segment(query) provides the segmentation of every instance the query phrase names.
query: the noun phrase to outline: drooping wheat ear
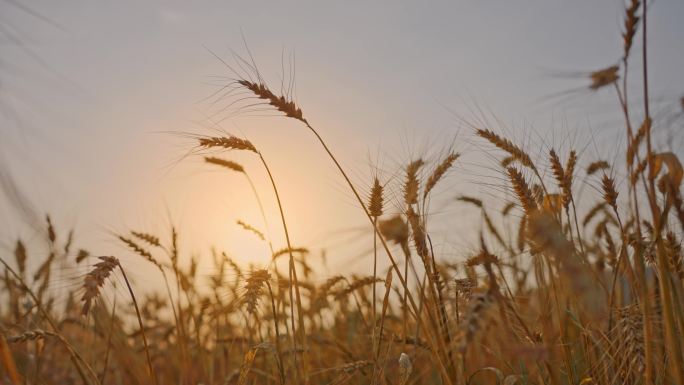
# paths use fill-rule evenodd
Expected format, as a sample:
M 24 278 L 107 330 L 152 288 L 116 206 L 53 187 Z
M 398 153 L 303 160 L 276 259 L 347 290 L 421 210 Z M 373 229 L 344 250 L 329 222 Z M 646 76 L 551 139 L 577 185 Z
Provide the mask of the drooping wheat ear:
M 586 171 L 587 175 L 592 175 L 598 171 L 604 170 L 610 168 L 610 164 L 606 161 L 604 160 L 600 160 L 591 163 L 588 165 Z
M 147 243 L 152 246 L 159 247 L 161 247 L 161 243 L 159 237 L 156 236 L 152 234 L 142 232 L 132 231 L 131 230 L 131 235 Z
M 232 136 L 228 137 L 209 137 L 199 138 L 199 145 L 206 148 L 221 147 L 221 148 L 237 150 L 244 150 L 253 152 L 258 153 L 255 147 L 250 141 Z
M 204 157 L 205 162 L 223 167 L 233 170 L 240 173 L 244 173 L 245 171 L 243 166 L 235 162 L 228 160 L 216 157 Z
M 153 264 L 161 270 L 162 266 L 160 262 L 155 259 L 150 252 L 142 247 L 131 239 L 127 238 L 123 236 L 118 236 L 118 239 L 128 246 L 129 248 L 137 254 Z
M 379 182 L 378 178 L 374 178 L 374 182 L 372 187 L 368 205 L 368 210 L 370 215 L 375 218 L 382 216 L 383 212 L 383 187 Z
M 252 314 L 256 312 L 258 301 L 261 295 L 266 282 L 271 278 L 270 274 L 264 269 L 251 272 L 246 279 L 247 283 L 245 287 L 246 291 L 244 298 L 244 303 L 246 303 L 248 312 Z
M 622 34 L 623 38 L 623 46 L 624 48 L 623 61 L 626 61 L 629 56 L 630 51 L 633 44 L 633 39 L 635 35 L 638 26 L 639 18 L 637 15 L 638 10 L 641 4 L 640 0 L 631 0 L 630 3 L 626 9 L 626 15 L 624 23 L 626 28 Z
M 404 201 L 406 205 L 409 205 L 417 203 L 417 201 L 419 186 L 418 176 L 417 175 L 420 168 L 424 163 L 422 159 L 421 159 L 410 162 L 406 169 L 406 178 L 404 186 Z
M 604 173 L 602 180 L 603 200 L 615 210 L 617 210 L 617 201 L 618 193 L 615 187 L 614 179 L 605 174 Z
M 21 240 L 17 240 L 14 253 L 15 255 L 15 260 L 21 276 L 25 275 L 26 268 L 27 252 L 24 244 Z
M 479 208 L 483 208 L 483 203 L 480 199 L 469 196 L 462 195 L 456 198 L 459 201 L 471 204 Z
M 424 200 L 430 192 L 435 186 L 437 183 L 453 165 L 460 155 L 457 153 L 450 153 L 435 169 L 428 179 L 426 183 L 425 188 L 423 195 Z
M 101 256 L 97 258 L 101 260 L 95 265 L 94 269 L 87 274 L 84 280 L 83 288 L 85 291 L 81 299 L 84 303 L 82 309 L 82 315 L 87 316 L 93 302 L 99 295 L 99 289 L 104 285 L 105 281 L 116 267 L 118 266 L 118 259 L 111 256 Z
M 592 90 L 597 90 L 606 86 L 614 84 L 619 78 L 618 71 L 619 67 L 615 65 L 607 68 L 595 71 L 590 73 L 590 77 L 591 83 L 589 87 Z
M 244 229 L 257 235 L 262 241 L 265 240 L 264 234 L 260 231 L 254 227 L 238 219 L 236 223 Z
M 270 105 L 274 107 L 279 111 L 283 113 L 288 117 L 296 119 L 305 123 L 307 123 L 303 116 L 301 109 L 297 107 L 293 101 L 288 100 L 283 96 L 279 97 L 269 90 L 267 86 L 263 84 L 259 84 L 245 80 L 239 80 L 238 83 L 256 95 L 258 98 L 267 100 Z
M 513 187 L 515 193 L 526 214 L 529 215 L 536 211 L 538 207 L 533 194 L 523 175 L 514 167 L 509 167 L 507 170 L 509 178 Z
M 513 144 L 510 140 L 503 138 L 492 131 L 487 129 L 477 129 L 476 131 L 477 135 L 485 139 L 500 149 L 510 154 L 510 156 L 524 166 L 534 170 L 536 169 L 529 155 L 519 147 Z M 511 163 L 507 163 L 506 167 Z
M 472 295 L 465 313 L 458 330 L 459 339 L 458 340 L 457 349 L 461 354 L 465 353 L 468 346 L 477 336 L 486 322 L 487 314 L 493 302 L 491 294 L 488 291 L 483 293 L 479 293 Z

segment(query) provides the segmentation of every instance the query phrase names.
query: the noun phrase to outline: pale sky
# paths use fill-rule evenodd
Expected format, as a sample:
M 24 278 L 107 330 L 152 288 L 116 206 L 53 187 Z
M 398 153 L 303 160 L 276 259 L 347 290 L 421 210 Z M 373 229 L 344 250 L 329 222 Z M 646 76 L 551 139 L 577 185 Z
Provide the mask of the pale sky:
M 110 231 L 147 230 L 167 237 L 168 212 L 180 228 L 185 252 L 207 253 L 212 244 L 245 262 L 263 263 L 269 258 L 265 248 L 234 224 L 237 218 L 264 228 L 248 186 L 239 176 L 221 172 L 193 156 L 178 162 L 193 143 L 169 132 L 210 133 L 201 123 L 209 107 L 200 100 L 215 91 L 216 77 L 231 75 L 209 50 L 234 64 L 230 49 L 244 55 L 243 35 L 262 73 L 274 90 L 279 90 L 282 54 L 294 56 L 296 65 L 296 100 L 364 191 L 370 183 L 375 163 L 387 179 L 412 157 L 442 155 L 450 144 L 464 154 L 433 202 L 438 248 L 453 259 L 468 254 L 479 218 L 471 209 L 452 202 L 460 194 L 495 195 L 498 190 L 485 184 L 501 182 L 480 177 L 496 164 L 459 118 L 473 118 L 476 105 L 496 115 L 510 136 L 522 140 L 534 154 L 545 154 L 550 146 L 583 148 L 585 164 L 600 157 L 613 159 L 623 138 L 614 91 L 589 92 L 584 74 L 616 63 L 622 54 L 621 37 L 623 10 L 620 0 L 557 1 L 295 1 L 38 1 L 0 0 L 0 160 L 38 211 L 51 213 L 60 228 L 77 226 L 77 241 L 97 254 L 127 254 L 111 237 Z M 366 223 L 345 184 L 312 136 L 300 125 L 279 117 L 240 116 L 222 123 L 226 131 L 251 139 L 271 163 L 282 194 L 294 245 L 328 249 L 330 269 L 358 270 L 368 265 L 354 258 L 369 245 L 353 241 Z M 669 118 L 684 93 L 684 1 L 658 0 L 649 11 L 650 73 L 655 112 Z M 263 196 L 276 249 L 285 246 L 273 197 L 259 163 L 244 154 L 224 154 L 245 164 Z M 17 236 L 35 237 L 26 227 L 18 226 L 16 214 L 4 197 L 0 202 L 0 250 L 7 253 Z M 681 143 L 661 137 L 661 144 L 681 154 Z M 630 67 L 637 81 L 642 62 L 635 59 Z M 670 123 L 675 133 L 683 127 L 681 118 Z M 638 102 L 640 86 L 634 82 L 633 99 Z M 566 98 L 556 95 L 573 90 Z

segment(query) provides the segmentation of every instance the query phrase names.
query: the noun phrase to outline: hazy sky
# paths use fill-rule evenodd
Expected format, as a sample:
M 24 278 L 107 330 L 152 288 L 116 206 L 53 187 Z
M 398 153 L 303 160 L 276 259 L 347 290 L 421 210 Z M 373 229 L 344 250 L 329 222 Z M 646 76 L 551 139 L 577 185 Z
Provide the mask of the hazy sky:
M 123 253 L 109 233 L 132 228 L 157 232 L 164 236 L 170 217 L 180 226 L 186 252 L 207 252 L 211 243 L 227 250 L 244 262 L 264 263 L 267 250 L 235 225 L 236 218 L 263 227 L 248 185 L 241 178 L 204 165 L 198 157 L 181 158 L 194 143 L 170 132 L 209 133 L 203 121 L 210 108 L 200 101 L 216 89 L 217 77 L 231 75 L 209 50 L 235 64 L 230 49 L 244 55 L 243 35 L 264 77 L 278 90 L 283 56 L 296 58 L 296 101 L 365 190 L 376 164 L 387 179 L 412 157 L 440 155 L 451 145 L 464 155 L 432 205 L 440 232 L 437 248 L 454 257 L 467 253 L 477 216 L 471 209 L 448 202 L 461 193 L 495 194 L 497 190 L 484 184 L 501 182 L 479 177 L 495 164 L 458 118 L 474 118 L 476 105 L 495 114 L 513 137 L 524 141 L 534 154 L 547 152 L 548 146 L 576 146 L 583 149 L 584 162 L 615 156 L 622 132 L 613 91 L 587 92 L 584 73 L 617 63 L 621 53 L 622 6 L 619 0 L 555 1 L 298 1 L 38 1 L 0 0 L 0 159 L 39 212 L 51 212 L 60 228 L 77 226 L 77 240 L 98 254 Z M 295 246 L 329 247 L 330 268 L 357 269 L 363 262 L 349 262 L 368 245 L 354 240 L 365 223 L 349 192 L 312 135 L 296 123 L 282 118 L 239 116 L 222 124 L 227 131 L 249 137 L 270 161 L 281 190 Z M 649 12 L 650 72 L 656 111 L 666 117 L 684 93 L 684 1 L 658 0 Z M 275 247 L 284 247 L 275 206 L 265 175 L 254 158 L 242 154 L 225 155 L 248 166 L 267 208 Z M 19 235 L 30 238 L 32 233 L 16 224 L 16 216 L 6 200 L 0 200 L 0 244 L 4 253 Z M 679 151 L 680 143 L 662 139 L 663 144 Z M 633 61 L 632 73 L 639 74 L 641 62 Z M 639 87 L 631 92 L 637 102 Z M 681 129 L 681 120 L 671 123 Z

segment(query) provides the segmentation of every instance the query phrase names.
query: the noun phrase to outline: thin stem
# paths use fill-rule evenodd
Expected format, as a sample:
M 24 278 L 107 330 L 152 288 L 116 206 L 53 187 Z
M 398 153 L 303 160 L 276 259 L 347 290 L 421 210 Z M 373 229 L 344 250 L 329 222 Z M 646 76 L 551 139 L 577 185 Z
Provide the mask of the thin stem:
M 159 385 L 153 368 L 146 335 L 144 326 L 142 320 L 137 301 L 129 281 L 125 272 L 121 264 L 117 263 L 118 266 L 124 278 L 127 287 L 131 296 L 133 302 L 140 328 L 146 355 L 149 373 L 153 380 L 156 385 Z
M 272 244 L 269 227 L 268 224 L 262 202 L 256 189 L 251 179 L 247 173 L 243 173 L 248 182 L 258 204 L 266 232 L 268 245 L 272 255 L 274 254 L 274 250 Z
M 282 360 L 282 351 L 280 343 L 280 336 L 278 324 L 279 322 L 278 314 L 276 310 L 275 302 L 273 292 L 270 283 L 266 280 L 266 285 L 268 289 L 271 302 L 271 307 L 274 320 L 274 327 L 276 338 L 275 344 L 276 348 L 277 358 L 277 365 L 279 370 L 280 382 L 281 385 L 285 385 L 285 377 L 283 365 Z
M 276 198 L 286 239 L 289 256 L 289 275 L 290 285 L 289 289 L 291 316 L 291 321 L 293 333 L 292 337 L 294 350 L 293 356 L 295 361 L 295 368 L 297 368 L 297 362 L 296 334 L 299 333 L 302 343 L 303 366 L 306 362 L 304 356 L 306 353 L 306 348 L 305 333 L 303 319 L 303 313 L 301 303 L 301 299 L 292 249 L 291 243 L 283 209 L 279 194 L 272 174 L 262 154 L 258 152 L 261 161 L 269 176 Z M 296 303 L 298 311 L 299 328 L 295 328 L 293 288 L 296 293 Z M 308 377 L 306 374 L 306 369 L 305 367 L 303 375 L 306 384 L 308 382 Z M 295 376 L 297 376 L 297 369 L 295 369 Z M 294 382 L 298 382 L 297 377 Z
M 110 331 L 107 340 L 107 345 L 102 372 L 100 380 L 101 384 L 104 384 L 105 382 L 106 375 L 108 371 L 109 358 L 111 349 L 113 333 L 114 333 L 114 320 L 116 309 L 116 296 L 114 300 L 111 317 L 110 318 L 111 322 L 110 323 Z
M 372 338 L 373 346 L 375 346 L 376 342 L 377 311 L 377 295 L 376 291 L 377 269 L 377 236 L 374 232 L 373 237 L 373 266 L 372 303 Z M 373 223 L 375 228 L 377 225 L 377 217 L 374 217 Z

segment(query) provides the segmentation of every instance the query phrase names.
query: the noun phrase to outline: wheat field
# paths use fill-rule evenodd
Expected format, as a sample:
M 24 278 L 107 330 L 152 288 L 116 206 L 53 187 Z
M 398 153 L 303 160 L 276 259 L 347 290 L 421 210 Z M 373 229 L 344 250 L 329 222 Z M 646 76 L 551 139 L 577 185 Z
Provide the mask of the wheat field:
M 684 204 L 680 189 L 684 171 L 677 154 L 655 146 L 654 131 L 671 129 L 651 113 L 648 77 L 647 8 L 641 0 L 630 0 L 621 15 L 623 52 L 616 62 L 585 75 L 585 91 L 610 94 L 623 118 L 621 125 L 624 152 L 614 159 L 589 157 L 582 149 L 549 144 L 542 157 L 533 155 L 520 138 L 509 137 L 486 119 L 466 120 L 467 136 L 481 149 L 496 157 L 495 170 L 507 200 L 493 204 L 481 196 L 453 194 L 449 203 L 473 214 L 482 223 L 477 250 L 458 260 L 434 247 L 429 204 L 433 193 L 450 194 L 445 179 L 469 166 L 461 153 L 450 149 L 437 158 L 416 156 L 391 174 L 376 172 L 361 186 L 335 155 L 335 144 L 325 141 L 325 129 L 308 118 L 306 107 L 295 103 L 291 88 L 276 92 L 263 78 L 250 55 L 226 62 L 228 80 L 223 87 L 235 112 L 268 111 L 293 122 L 324 150 L 325 161 L 332 164 L 359 211 L 368 219 L 363 228 L 371 249 L 365 274 L 325 276 L 309 257 L 316 245 L 293 244 L 287 224 L 296 213 L 284 211 L 276 175 L 261 150 L 246 137 L 192 132 L 177 135 L 191 142 L 182 161 L 199 158 L 198 168 L 215 170 L 232 178 L 245 178 L 252 188 L 241 199 L 258 205 L 262 223 L 236 222 L 245 237 L 255 237 L 271 251 L 270 264 L 238 264 L 237 259 L 215 249 L 210 257 L 214 267 L 209 278 L 198 273 L 198 259 L 178 247 L 184 233 L 171 225 L 161 234 L 130 229 L 112 234 L 110 238 L 138 257 L 137 263 L 77 247 L 73 232 L 60 228 L 58 219 L 46 215 L 39 238 L 13 240 L 13 252 L 0 255 L 3 268 L 0 313 L 0 384 L 170 385 L 327 384 L 563 385 L 684 384 L 684 264 L 681 244 L 684 233 Z M 157 291 L 140 289 L 128 276 L 143 263 L 153 267 Z M 70 271 L 78 285 L 55 290 L 56 273 Z M 269 177 L 269 191 L 257 188 L 249 175 L 263 172 Z M 256 167 L 248 167 L 234 160 L 237 153 L 254 159 Z M 272 238 L 265 227 L 282 228 L 283 239 Z M 627 76 L 632 62 L 641 63 L 639 76 Z M 279 216 L 266 218 L 266 206 L 277 205 Z M 105 295 L 115 286 L 118 296 Z M 595 194 L 579 194 L 587 188 Z

